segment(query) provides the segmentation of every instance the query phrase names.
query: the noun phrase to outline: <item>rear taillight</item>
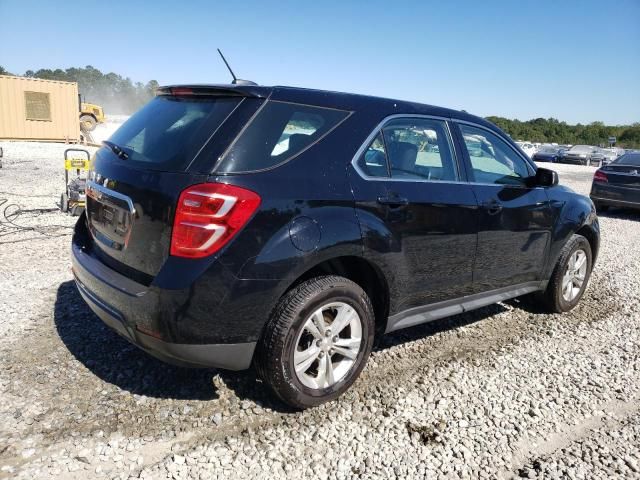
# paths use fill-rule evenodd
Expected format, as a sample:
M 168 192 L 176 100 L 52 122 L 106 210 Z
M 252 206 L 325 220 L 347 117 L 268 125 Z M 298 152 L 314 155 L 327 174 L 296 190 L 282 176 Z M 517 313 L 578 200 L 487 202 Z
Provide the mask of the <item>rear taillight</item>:
M 601 170 L 597 170 L 594 175 L 593 181 L 596 182 L 604 183 L 608 183 L 608 179 L 606 173 Z
M 180 194 L 173 225 L 170 255 L 192 258 L 200 258 L 208 256 L 214 253 L 224 246 L 248 221 L 260 205 L 261 199 L 256 193 L 240 187 L 218 183 L 204 183 L 190 186 Z

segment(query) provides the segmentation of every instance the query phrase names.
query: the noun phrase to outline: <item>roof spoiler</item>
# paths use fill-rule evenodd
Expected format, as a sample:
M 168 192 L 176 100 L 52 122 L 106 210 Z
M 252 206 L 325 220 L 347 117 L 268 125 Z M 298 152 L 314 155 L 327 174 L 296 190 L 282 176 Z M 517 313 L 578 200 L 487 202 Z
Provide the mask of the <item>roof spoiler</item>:
M 236 85 L 179 85 L 161 86 L 156 91 L 156 95 L 161 96 L 230 96 L 251 97 L 260 98 L 265 96 L 261 93 L 252 89 L 250 85 L 243 85 L 240 84 Z

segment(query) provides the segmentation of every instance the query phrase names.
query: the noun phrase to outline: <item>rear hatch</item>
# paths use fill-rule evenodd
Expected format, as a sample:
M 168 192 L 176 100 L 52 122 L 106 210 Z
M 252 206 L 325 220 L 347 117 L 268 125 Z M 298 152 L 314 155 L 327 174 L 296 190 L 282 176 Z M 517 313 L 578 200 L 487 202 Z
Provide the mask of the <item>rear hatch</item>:
M 207 181 L 213 160 L 222 153 L 235 133 L 223 131 L 227 122 L 239 129 L 243 122 L 229 120 L 237 116 L 247 116 L 257 107 L 253 104 L 243 115 L 239 112 L 244 102 L 260 103 L 243 92 L 177 87 L 164 90 L 120 127 L 95 155 L 87 185 L 86 222 L 94 254 L 112 268 L 142 283 L 149 284 L 160 270 L 170 253 L 173 218 L 180 193 L 190 185 Z

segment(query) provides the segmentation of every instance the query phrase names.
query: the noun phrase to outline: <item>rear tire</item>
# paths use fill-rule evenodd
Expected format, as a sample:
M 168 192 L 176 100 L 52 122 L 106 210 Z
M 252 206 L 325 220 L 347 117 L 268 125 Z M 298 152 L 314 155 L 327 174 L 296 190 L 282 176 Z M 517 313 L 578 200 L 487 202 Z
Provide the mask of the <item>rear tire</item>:
M 543 304 L 549 312 L 559 313 L 568 312 L 577 305 L 587 287 L 592 267 L 592 253 L 590 245 L 586 238 L 575 233 L 564 246 L 545 291 L 541 298 Z
M 364 367 L 373 346 L 375 325 L 373 309 L 370 299 L 360 286 L 344 277 L 334 276 L 321 276 L 305 281 L 291 290 L 282 297 L 273 312 L 257 348 L 254 364 L 258 374 L 269 385 L 282 401 L 295 408 L 302 409 L 319 405 L 335 399 L 347 390 L 355 381 Z

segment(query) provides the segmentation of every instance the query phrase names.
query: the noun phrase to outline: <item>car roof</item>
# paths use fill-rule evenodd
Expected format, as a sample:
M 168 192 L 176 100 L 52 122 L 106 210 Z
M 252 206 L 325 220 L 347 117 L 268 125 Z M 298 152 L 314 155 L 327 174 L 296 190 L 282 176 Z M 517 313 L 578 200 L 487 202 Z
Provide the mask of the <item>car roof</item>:
M 495 125 L 482 118 L 463 111 L 409 101 L 359 94 L 286 86 L 267 86 L 244 84 L 181 84 L 160 87 L 160 89 L 179 88 L 205 89 L 243 96 L 261 98 L 267 98 L 274 100 L 313 105 L 357 112 L 362 111 L 368 112 L 372 115 L 378 115 L 382 118 L 396 114 L 408 114 L 425 115 L 452 118 L 479 124 L 495 130 L 498 129 Z

